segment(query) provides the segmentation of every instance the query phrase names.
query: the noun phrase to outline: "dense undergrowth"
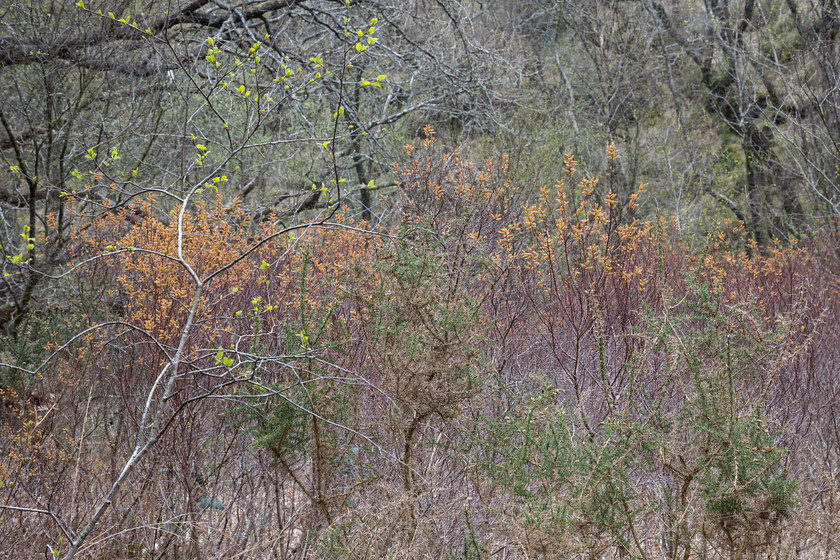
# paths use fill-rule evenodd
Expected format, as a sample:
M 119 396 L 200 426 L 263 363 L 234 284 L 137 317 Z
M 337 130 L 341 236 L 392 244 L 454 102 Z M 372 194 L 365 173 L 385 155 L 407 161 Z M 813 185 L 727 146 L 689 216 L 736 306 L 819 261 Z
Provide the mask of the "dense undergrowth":
M 831 557 L 837 554 L 838 508 L 840 306 L 832 240 L 820 237 L 758 248 L 738 223 L 724 223 L 704 237 L 685 237 L 673 220 L 636 217 L 644 186 L 621 204 L 611 190 L 611 177 L 581 178 L 571 154 L 558 167 L 558 182 L 539 191 L 511 182 L 507 159 L 472 163 L 437 148 L 432 134 L 398 165 L 401 216 L 390 231 L 343 218 L 291 230 L 257 222 L 209 190 L 182 221 L 156 214 L 151 200 L 106 216 L 74 233 L 75 271 L 61 280 L 61 314 L 40 313 L 26 326 L 33 337 L 48 330 L 52 341 L 28 362 L 50 361 L 32 374 L 4 371 L 0 480 L 5 510 L 0 518 L 0 555 L 17 559 L 64 552 L 75 528 L 85 524 L 129 458 L 150 417 L 166 423 L 161 439 L 135 467 L 78 554 L 90 558 L 755 558 Z M 180 369 L 165 400 L 155 392 L 167 362 Z M 204 282 L 198 294 L 190 274 L 174 257 L 182 234 L 184 259 Z

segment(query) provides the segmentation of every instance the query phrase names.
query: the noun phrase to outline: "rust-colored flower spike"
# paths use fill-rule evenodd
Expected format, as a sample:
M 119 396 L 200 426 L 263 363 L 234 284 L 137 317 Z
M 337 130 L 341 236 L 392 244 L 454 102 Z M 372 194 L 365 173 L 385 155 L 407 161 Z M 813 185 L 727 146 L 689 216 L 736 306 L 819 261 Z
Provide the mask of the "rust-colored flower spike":
M 430 125 L 426 125 L 423 130 L 425 138 L 423 142 L 424 147 L 428 149 L 428 148 L 435 143 L 435 132 L 434 128 Z
M 594 191 L 595 187 L 598 183 L 598 179 L 583 179 L 578 183 L 578 187 L 581 191 L 585 197 L 590 197 Z
M 571 177 L 575 173 L 578 162 L 574 159 L 574 155 L 571 153 L 566 153 L 565 156 L 564 167 L 564 171 Z
M 613 162 L 617 160 L 619 155 L 618 151 L 613 144 L 609 144 L 606 148 L 606 161 Z
M 631 195 L 629 203 L 629 208 L 632 210 L 636 210 L 638 205 L 638 200 L 646 191 L 647 183 L 642 182 L 635 193 Z

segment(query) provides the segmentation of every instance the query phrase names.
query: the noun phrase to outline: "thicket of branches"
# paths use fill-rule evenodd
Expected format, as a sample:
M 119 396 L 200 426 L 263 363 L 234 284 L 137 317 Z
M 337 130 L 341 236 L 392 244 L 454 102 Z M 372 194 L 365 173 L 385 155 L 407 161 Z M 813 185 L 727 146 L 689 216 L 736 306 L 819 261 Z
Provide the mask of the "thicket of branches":
M 738 1 L 379 2 L 286 0 L 170 3 L 16 3 L 0 11 L 0 125 L 0 243 L 4 250 L 0 387 L 0 555 L 102 558 L 728 558 L 832 556 L 837 546 L 838 348 L 836 80 L 838 9 L 832 2 L 750 0 Z

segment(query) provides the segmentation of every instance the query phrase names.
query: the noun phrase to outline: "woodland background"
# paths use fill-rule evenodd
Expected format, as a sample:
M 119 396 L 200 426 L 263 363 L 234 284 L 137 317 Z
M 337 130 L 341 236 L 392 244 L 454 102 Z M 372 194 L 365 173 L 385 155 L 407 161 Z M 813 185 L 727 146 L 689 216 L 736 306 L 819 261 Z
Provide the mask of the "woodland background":
M 4 253 L 0 301 L 0 558 L 29 558 L 681 559 L 834 558 L 840 555 L 840 262 L 840 4 L 834 0 L 321 0 L 27 1 L 0 6 L 0 244 Z

